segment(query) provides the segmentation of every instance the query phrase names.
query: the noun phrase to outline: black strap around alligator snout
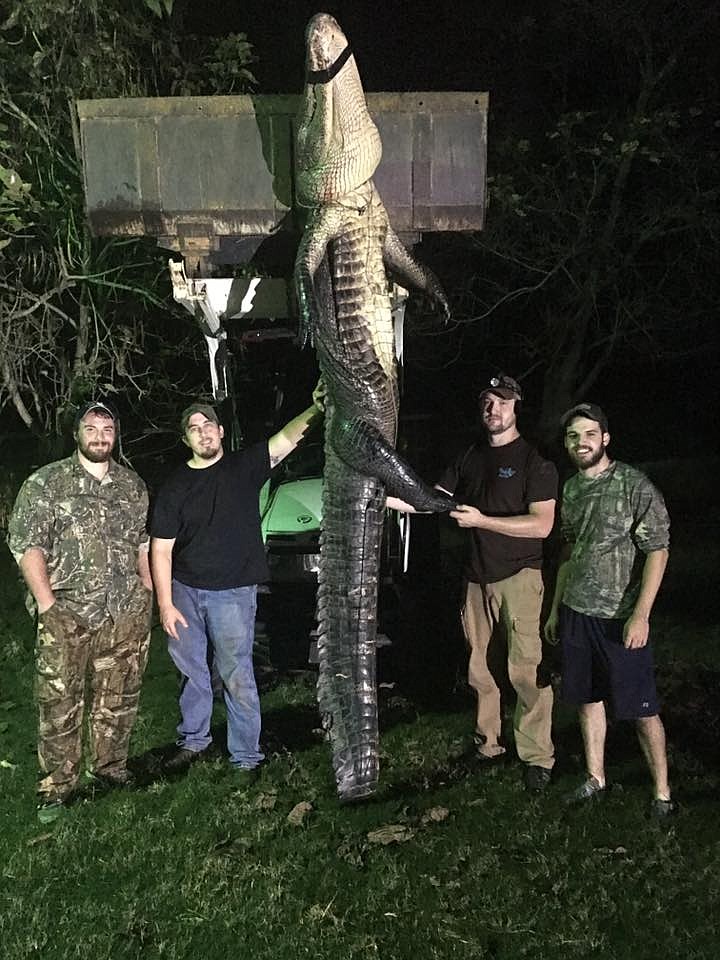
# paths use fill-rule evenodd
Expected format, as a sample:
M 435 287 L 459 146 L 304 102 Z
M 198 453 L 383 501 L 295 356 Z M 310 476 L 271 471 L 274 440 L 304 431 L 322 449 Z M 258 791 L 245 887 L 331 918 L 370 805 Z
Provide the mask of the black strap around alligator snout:
M 324 70 L 308 71 L 306 78 L 308 83 L 313 84 L 324 84 L 330 82 L 339 72 L 352 55 L 352 50 L 349 43 L 342 52 L 330 66 Z

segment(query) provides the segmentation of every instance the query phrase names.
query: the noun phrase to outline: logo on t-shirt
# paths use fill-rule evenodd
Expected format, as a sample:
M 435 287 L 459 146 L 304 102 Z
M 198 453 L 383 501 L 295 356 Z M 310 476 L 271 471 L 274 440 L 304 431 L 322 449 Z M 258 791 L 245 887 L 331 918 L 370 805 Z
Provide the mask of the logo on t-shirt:
M 498 477 L 502 479 L 508 479 L 512 477 L 516 474 L 516 470 L 511 467 L 500 467 L 498 471 Z

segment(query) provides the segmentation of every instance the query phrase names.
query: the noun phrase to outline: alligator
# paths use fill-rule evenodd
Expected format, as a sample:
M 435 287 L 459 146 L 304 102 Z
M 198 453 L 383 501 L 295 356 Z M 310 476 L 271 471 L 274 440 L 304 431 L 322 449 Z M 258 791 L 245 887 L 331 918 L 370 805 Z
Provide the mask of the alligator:
M 429 294 L 449 317 L 448 301 L 436 277 L 412 258 L 389 224 L 388 215 L 372 179 L 382 151 L 379 133 L 369 114 L 355 59 L 343 31 L 332 16 L 322 13 L 311 18 L 306 31 L 306 87 L 297 136 L 296 194 L 299 205 L 310 210 L 294 267 L 302 333 L 314 343 L 327 393 L 325 415 L 325 463 L 318 594 L 319 707 L 332 749 L 337 792 L 341 802 L 362 799 L 376 792 L 379 774 L 375 658 L 378 578 L 386 494 L 397 496 L 419 511 L 449 511 L 456 502 L 422 480 L 395 450 L 399 399 L 387 268 L 403 282 Z

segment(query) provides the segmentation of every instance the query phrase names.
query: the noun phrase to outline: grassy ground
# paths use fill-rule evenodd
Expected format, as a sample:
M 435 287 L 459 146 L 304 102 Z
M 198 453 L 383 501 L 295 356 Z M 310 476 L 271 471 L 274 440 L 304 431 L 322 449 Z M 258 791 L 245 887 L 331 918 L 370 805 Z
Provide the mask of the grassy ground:
M 471 702 L 460 691 L 442 711 L 416 706 L 402 687 L 383 688 L 382 787 L 376 801 L 341 809 L 334 798 L 327 746 L 318 738 L 312 678 L 299 676 L 282 680 L 262 697 L 268 760 L 257 783 L 239 786 L 221 755 L 171 782 L 160 777 L 159 760 L 172 741 L 176 719 L 176 681 L 159 635 L 155 637 L 132 750 L 144 786 L 131 792 L 112 792 L 74 805 L 60 823 L 42 827 L 34 814 L 35 720 L 32 705 L 32 630 L 8 561 L 3 557 L 0 665 L 0 958 L 227 958 L 428 958 L 715 958 L 720 940 L 720 825 L 718 821 L 719 629 L 674 602 L 658 616 L 655 631 L 674 782 L 683 811 L 671 826 L 663 828 L 646 818 L 650 787 L 631 728 L 621 724 L 611 729 L 609 774 L 615 785 L 603 803 L 588 809 L 566 810 L 561 799 L 581 775 L 580 744 L 574 717 L 560 706 L 557 712 L 558 773 L 548 795 L 533 799 L 523 791 L 516 763 L 479 775 L 463 761 L 471 726 Z M 311 806 L 295 825 L 287 817 L 300 802 Z M 671 577 L 668 597 L 683 594 Z

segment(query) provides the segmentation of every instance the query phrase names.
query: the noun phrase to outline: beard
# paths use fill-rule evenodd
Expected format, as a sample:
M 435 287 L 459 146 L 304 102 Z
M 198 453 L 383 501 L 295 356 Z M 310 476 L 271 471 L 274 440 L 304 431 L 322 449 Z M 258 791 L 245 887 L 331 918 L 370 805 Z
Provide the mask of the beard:
M 504 425 L 500 423 L 494 423 L 490 424 L 486 423 L 485 426 L 486 432 L 490 435 L 494 435 L 504 433 L 508 428 Z
M 504 421 L 502 417 L 493 417 L 491 418 L 483 418 L 483 424 L 486 431 L 489 435 L 494 435 L 503 433 L 515 426 L 516 420 L 511 419 Z
M 589 456 L 581 456 L 574 452 L 571 455 L 576 466 L 582 469 L 586 469 L 594 467 L 602 459 L 606 452 L 606 448 L 605 444 L 601 443 L 598 449 L 588 457 Z
M 221 446 L 219 442 L 216 444 L 211 444 L 205 447 L 200 448 L 196 453 L 196 454 L 200 459 L 211 460 L 219 453 Z
M 87 460 L 94 463 L 101 463 L 108 462 L 111 458 L 113 445 L 109 444 L 98 444 L 94 443 L 91 445 L 79 440 L 78 443 L 78 449 Z

